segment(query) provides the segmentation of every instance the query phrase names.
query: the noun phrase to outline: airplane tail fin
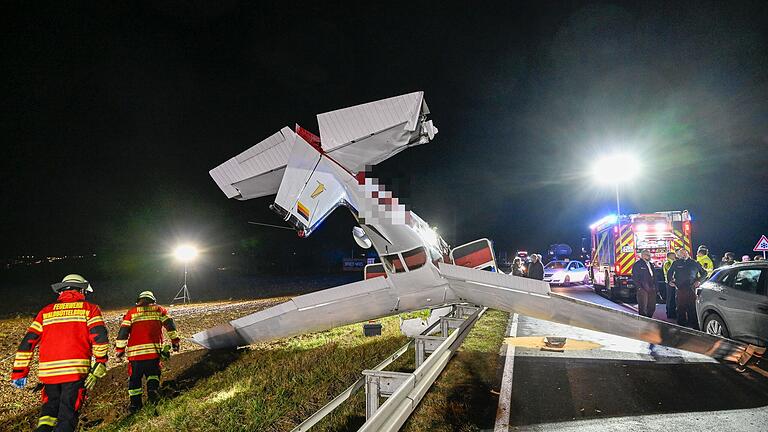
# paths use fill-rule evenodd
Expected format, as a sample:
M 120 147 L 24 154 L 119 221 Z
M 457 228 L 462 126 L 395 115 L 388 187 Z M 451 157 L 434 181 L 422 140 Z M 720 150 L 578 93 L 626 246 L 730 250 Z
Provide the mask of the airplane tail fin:
M 300 236 L 307 236 L 317 228 L 333 210 L 340 206 L 348 205 L 349 199 L 348 188 L 357 186 L 357 179 L 337 163 L 299 136 L 295 143 L 281 182 L 277 194 L 275 201 L 270 208 L 298 231 Z

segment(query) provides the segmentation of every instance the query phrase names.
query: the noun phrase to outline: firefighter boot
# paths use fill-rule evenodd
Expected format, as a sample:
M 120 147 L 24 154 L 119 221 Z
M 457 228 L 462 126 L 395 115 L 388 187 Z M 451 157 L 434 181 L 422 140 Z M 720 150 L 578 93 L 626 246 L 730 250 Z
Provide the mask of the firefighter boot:
M 132 414 L 142 409 L 143 405 L 142 396 L 143 396 L 143 392 L 141 388 L 135 389 L 129 389 L 128 391 L 130 399 L 129 412 Z
M 152 403 L 156 403 L 159 399 L 159 395 L 160 377 L 156 375 L 151 375 L 147 377 L 147 389 L 148 401 Z

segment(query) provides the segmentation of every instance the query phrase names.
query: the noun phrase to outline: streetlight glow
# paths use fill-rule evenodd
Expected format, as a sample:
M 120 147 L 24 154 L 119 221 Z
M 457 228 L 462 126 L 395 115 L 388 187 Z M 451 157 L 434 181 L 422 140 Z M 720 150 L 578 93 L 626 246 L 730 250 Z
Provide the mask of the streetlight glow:
M 636 178 L 640 173 L 641 169 L 639 160 L 632 155 L 628 154 L 614 154 L 598 159 L 592 167 L 592 176 L 598 183 L 609 184 L 630 181 Z
M 640 161 L 633 156 L 629 154 L 616 153 L 597 160 L 592 168 L 592 175 L 597 183 L 612 185 L 615 186 L 618 233 L 619 237 L 623 234 L 620 202 L 619 185 L 624 182 L 628 182 L 637 177 L 640 173 Z
M 184 303 L 191 301 L 191 296 L 190 296 L 187 284 L 188 272 L 188 264 L 198 256 L 198 250 L 194 245 L 188 244 L 183 244 L 176 247 L 173 254 L 176 259 L 184 264 L 184 281 L 179 291 L 174 298 L 173 301 L 180 300 Z
M 176 259 L 182 262 L 187 263 L 193 260 L 197 257 L 198 253 L 197 248 L 188 244 L 184 244 L 186 245 L 181 245 L 177 247 L 174 251 L 174 255 Z

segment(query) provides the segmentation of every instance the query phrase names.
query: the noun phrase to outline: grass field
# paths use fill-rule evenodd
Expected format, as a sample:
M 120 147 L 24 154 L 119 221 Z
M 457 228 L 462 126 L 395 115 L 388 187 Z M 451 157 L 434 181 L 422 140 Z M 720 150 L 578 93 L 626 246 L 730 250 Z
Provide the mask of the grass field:
M 329 331 L 291 338 L 273 343 L 256 346 L 233 355 L 228 366 L 201 380 L 178 396 L 162 400 L 156 407 L 147 407 L 137 415 L 122 418 L 110 424 L 94 429 L 101 431 L 159 431 L 178 430 L 201 431 L 282 431 L 289 430 L 318 409 L 356 380 L 362 370 L 374 366 L 407 341 L 399 332 L 397 316 L 381 320 L 384 327 L 382 337 L 364 338 L 361 324 L 340 327 Z M 338 416 L 337 422 L 331 421 L 324 426 L 325 430 L 344 430 L 347 419 Z
M 173 356 L 164 366 L 164 377 L 171 386 L 178 382 L 188 385 L 202 377 L 201 372 L 193 367 L 201 365 L 201 361 L 211 358 L 199 346 L 185 339 L 196 332 L 227 321 L 278 304 L 287 298 L 268 299 L 231 302 L 216 302 L 191 304 L 175 306 L 170 309 L 179 329 L 182 338 L 181 353 Z M 0 430 L 30 430 L 36 421 L 40 406 L 41 385 L 37 381 L 37 372 L 36 361 L 32 361 L 32 369 L 27 386 L 24 390 L 13 389 L 7 379 L 0 380 Z M 123 414 L 124 406 L 127 402 L 126 387 L 127 377 L 126 364 L 116 361 L 112 347 L 110 347 L 108 373 L 92 393 L 89 401 L 83 410 L 84 423 L 94 423 L 107 422 Z M 10 374 L 16 348 L 31 320 L 29 317 L 0 320 L 0 353 L 5 360 L 0 363 L 0 374 L 7 378 Z M 115 337 L 124 309 L 102 311 L 112 340 Z
M 201 431 L 283 431 L 290 430 L 359 378 L 361 371 L 374 366 L 408 341 L 399 331 L 398 316 L 381 319 L 383 327 L 382 337 L 364 338 L 361 323 L 253 346 L 236 351 L 204 351 L 189 347 L 164 365 L 162 393 L 164 397 L 156 406 L 148 406 L 136 415 L 129 416 L 127 411 L 126 364 L 112 364 L 106 377 L 100 381 L 83 410 L 81 420 L 84 431 L 159 431 L 178 430 Z M 478 322 L 468 336 L 459 352 L 427 395 L 405 428 L 410 431 L 435 430 L 473 430 L 493 420 L 496 402 L 489 390 L 495 379 L 499 351 L 506 323 L 506 314 L 489 310 Z M 356 430 L 364 421 L 364 392 L 360 391 L 312 430 L 337 431 Z M 27 390 L 23 398 L 6 414 L 15 413 L 0 419 L 0 430 L 24 431 L 33 429 L 39 410 L 39 403 L 26 401 L 31 397 L 40 397 Z M 403 371 L 413 371 L 413 353 L 412 349 L 387 369 Z M 196 314 L 190 314 L 187 319 L 186 330 L 192 331 Z M 214 311 L 207 313 L 206 325 L 217 315 Z M 423 311 L 402 316 L 427 316 Z M 18 399 L 19 393 L 8 393 Z

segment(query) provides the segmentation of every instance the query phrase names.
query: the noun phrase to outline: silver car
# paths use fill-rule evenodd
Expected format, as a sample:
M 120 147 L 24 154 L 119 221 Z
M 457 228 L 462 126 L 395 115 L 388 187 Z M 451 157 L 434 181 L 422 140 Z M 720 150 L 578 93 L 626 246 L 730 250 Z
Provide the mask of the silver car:
M 702 329 L 710 334 L 731 338 L 762 346 L 768 345 L 768 261 L 756 261 L 735 264 L 717 269 L 712 276 L 697 289 L 696 309 Z

